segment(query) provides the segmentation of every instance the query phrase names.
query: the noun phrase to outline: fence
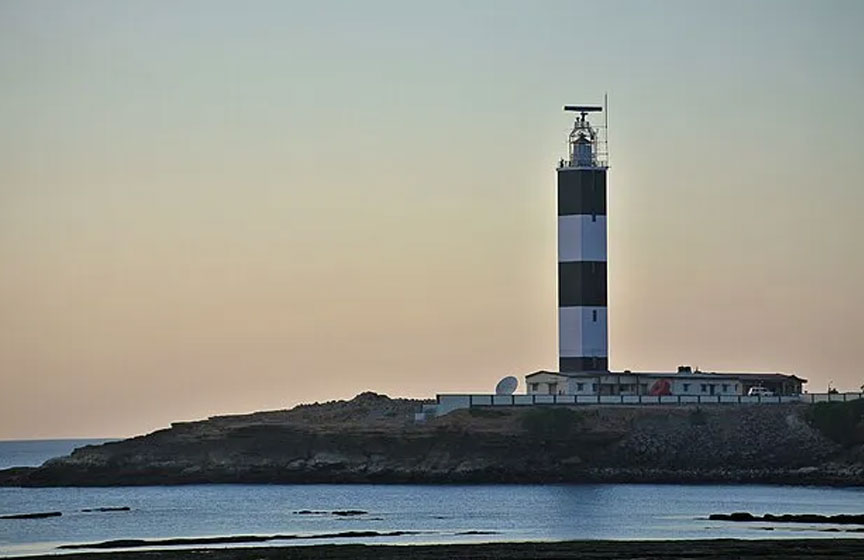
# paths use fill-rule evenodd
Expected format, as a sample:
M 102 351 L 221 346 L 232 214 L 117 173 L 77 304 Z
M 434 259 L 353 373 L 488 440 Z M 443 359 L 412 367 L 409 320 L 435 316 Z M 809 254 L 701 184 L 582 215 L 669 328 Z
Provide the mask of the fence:
M 511 395 L 469 394 L 440 394 L 436 396 L 436 404 L 424 408 L 424 412 L 438 415 L 442 415 L 457 409 L 477 407 L 502 406 L 567 405 L 666 405 L 697 404 L 765 404 L 843 402 L 864 398 L 864 393 L 806 393 L 808 394 L 781 396 L 717 395 L 675 395 L 661 396 L 639 395 L 558 395 L 533 394 Z

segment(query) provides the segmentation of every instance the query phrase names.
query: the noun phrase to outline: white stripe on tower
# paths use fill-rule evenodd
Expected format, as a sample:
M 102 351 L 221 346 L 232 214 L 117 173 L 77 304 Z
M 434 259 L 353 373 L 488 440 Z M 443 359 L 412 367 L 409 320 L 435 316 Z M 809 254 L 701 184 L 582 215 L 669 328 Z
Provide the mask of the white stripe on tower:
M 576 307 L 559 307 L 559 324 L 560 354 L 561 358 L 602 357 L 607 357 L 607 308 L 598 306 L 580 306 Z
M 564 215 L 558 217 L 558 262 L 583 261 L 600 261 L 605 262 L 607 258 L 607 232 L 605 215 Z
M 559 371 L 608 370 L 607 258 L 606 195 L 606 166 L 597 161 L 596 131 L 587 121 L 585 113 L 600 109 L 579 107 L 581 114 L 570 136 L 570 157 L 558 166 L 558 291 L 559 315 Z

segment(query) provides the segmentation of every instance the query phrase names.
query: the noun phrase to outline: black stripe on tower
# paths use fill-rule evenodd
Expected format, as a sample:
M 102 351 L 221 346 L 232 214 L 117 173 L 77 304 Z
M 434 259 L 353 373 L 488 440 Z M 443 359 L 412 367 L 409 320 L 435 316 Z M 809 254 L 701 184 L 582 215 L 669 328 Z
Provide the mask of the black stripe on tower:
M 607 306 L 607 280 L 606 273 L 607 269 L 606 262 L 597 261 L 558 262 L 558 307 L 582 306 L 599 307 Z
M 559 371 L 564 372 L 591 371 L 608 371 L 608 357 L 559 357 Z
M 569 169 L 565 168 L 558 171 L 558 216 L 583 214 L 592 215 L 606 215 L 606 170 L 584 169 Z

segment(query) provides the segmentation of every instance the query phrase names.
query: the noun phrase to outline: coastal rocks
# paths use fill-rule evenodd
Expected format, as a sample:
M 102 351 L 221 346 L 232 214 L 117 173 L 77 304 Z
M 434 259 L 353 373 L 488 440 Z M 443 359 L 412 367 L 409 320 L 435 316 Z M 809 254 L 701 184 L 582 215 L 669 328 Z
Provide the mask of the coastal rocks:
M 367 515 L 370 512 L 363 510 L 338 510 L 330 511 L 308 510 L 293 511 L 293 514 L 298 515 L 331 515 L 339 517 L 347 517 Z
M 457 476 L 480 472 L 484 471 L 494 466 L 488 459 L 478 458 L 473 458 L 461 461 L 450 471 Z
M 57 517 L 62 516 L 62 512 L 56 511 L 50 512 L 42 512 L 34 513 L 16 514 L 4 515 L 0 516 L 0 519 L 8 520 L 17 519 L 41 519 L 53 517 Z
M 365 515 L 369 512 L 362 510 L 337 510 L 331 512 L 332 515 L 342 517 Z
M 679 468 L 684 465 L 690 468 L 715 468 L 720 465 L 742 468 L 802 468 L 823 461 L 838 452 L 838 446 L 823 436 L 802 419 L 802 406 L 781 408 L 748 406 L 734 407 L 704 407 L 667 407 L 659 414 L 644 413 L 635 418 L 631 428 L 614 449 L 613 462 L 656 467 Z
M 306 467 L 314 469 L 331 468 L 340 466 L 350 462 L 350 459 L 339 453 L 331 452 L 320 452 L 315 454 L 305 462 Z
M 46 518 L 59 517 L 63 515 L 63 513 L 59 511 L 53 511 L 49 512 L 23 513 L 16 514 L 0 515 L 0 520 L 27 519 L 42 519 Z M 119 507 L 108 507 L 86 508 L 79 510 L 83 513 L 110 512 L 123 512 L 132 510 L 127 506 L 123 506 Z
M 0 485 L 31 486 L 78 486 L 213 483 L 363 483 L 702 482 L 864 485 L 864 455 L 860 449 L 845 447 L 826 437 L 807 421 L 808 405 L 627 407 L 617 406 L 471 408 L 415 424 L 410 415 L 423 403 L 364 393 L 353 400 L 298 407 L 292 410 L 213 418 L 203 422 L 186 422 L 145 436 L 75 450 L 70 456 L 54 459 L 39 468 L 0 470 Z
M 5 470 L 0 470 L 0 486 L 24 486 L 26 483 L 37 469 L 37 467 L 13 467 Z
M 713 514 L 709 515 L 709 520 L 718 521 L 731 521 L 742 522 L 757 521 L 756 517 L 751 514 L 747 512 L 736 512 L 729 514 Z
M 864 525 L 864 514 L 844 514 L 832 515 L 810 514 L 787 514 L 779 515 L 767 514 L 760 516 L 754 515 L 748 512 L 737 512 L 729 514 L 711 514 L 708 519 L 714 521 L 751 522 L 807 523 L 814 524 L 835 524 L 844 525 L 849 524 L 860 525 Z

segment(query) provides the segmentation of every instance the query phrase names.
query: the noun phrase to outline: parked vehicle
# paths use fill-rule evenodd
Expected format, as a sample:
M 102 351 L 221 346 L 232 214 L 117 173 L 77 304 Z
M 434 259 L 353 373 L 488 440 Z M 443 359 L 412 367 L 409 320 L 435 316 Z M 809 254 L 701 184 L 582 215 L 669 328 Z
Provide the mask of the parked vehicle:
M 760 386 L 754 386 L 749 389 L 747 395 L 750 396 L 774 396 L 774 393 L 770 390 L 764 387 Z

